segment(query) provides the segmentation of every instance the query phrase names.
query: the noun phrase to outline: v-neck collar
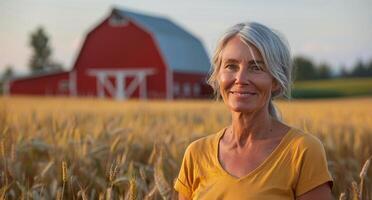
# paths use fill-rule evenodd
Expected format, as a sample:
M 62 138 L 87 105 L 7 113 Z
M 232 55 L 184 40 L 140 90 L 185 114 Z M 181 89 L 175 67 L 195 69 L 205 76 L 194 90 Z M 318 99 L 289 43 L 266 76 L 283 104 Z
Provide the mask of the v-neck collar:
M 287 132 L 283 137 L 280 142 L 265 160 L 257 167 L 253 170 L 247 174 L 241 177 L 238 177 L 234 176 L 225 170 L 222 166 L 219 159 L 219 143 L 221 139 L 225 133 L 228 127 L 226 127 L 218 133 L 214 142 L 214 156 L 216 164 L 220 171 L 225 175 L 236 181 L 240 181 L 245 179 L 256 174 L 264 167 L 275 158 L 277 154 L 281 152 L 281 151 L 286 145 L 287 144 L 290 137 L 289 137 L 294 129 L 290 127 L 290 128 Z

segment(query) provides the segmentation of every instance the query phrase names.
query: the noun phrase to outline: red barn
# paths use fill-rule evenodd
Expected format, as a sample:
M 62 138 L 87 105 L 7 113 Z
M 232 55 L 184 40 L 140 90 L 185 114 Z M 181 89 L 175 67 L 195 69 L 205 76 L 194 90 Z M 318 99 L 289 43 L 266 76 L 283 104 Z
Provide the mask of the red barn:
M 71 71 L 20 78 L 12 80 L 8 85 L 9 94 L 46 95 L 94 96 L 103 97 L 113 97 L 117 99 L 138 98 L 142 99 L 153 98 L 171 99 L 176 98 L 199 98 L 211 95 L 211 89 L 205 83 L 210 64 L 207 54 L 201 42 L 194 36 L 165 17 L 150 16 L 121 9 L 113 9 L 110 15 L 91 31 L 87 35 L 76 61 Z

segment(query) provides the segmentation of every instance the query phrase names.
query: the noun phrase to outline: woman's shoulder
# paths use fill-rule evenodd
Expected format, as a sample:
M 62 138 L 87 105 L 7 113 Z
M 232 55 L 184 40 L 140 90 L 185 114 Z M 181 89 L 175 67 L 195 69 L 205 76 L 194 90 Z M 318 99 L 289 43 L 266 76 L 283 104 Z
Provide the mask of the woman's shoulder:
M 314 148 L 324 148 L 323 145 L 323 144 L 319 138 L 313 134 L 312 134 L 298 128 L 291 127 L 292 136 L 291 141 L 291 146 L 295 148 L 305 149 Z
M 203 153 L 207 153 L 213 151 L 220 136 L 224 132 L 225 128 L 216 133 L 205 136 L 202 137 L 190 143 L 185 151 L 191 153 L 196 152 L 199 154 L 205 152 Z

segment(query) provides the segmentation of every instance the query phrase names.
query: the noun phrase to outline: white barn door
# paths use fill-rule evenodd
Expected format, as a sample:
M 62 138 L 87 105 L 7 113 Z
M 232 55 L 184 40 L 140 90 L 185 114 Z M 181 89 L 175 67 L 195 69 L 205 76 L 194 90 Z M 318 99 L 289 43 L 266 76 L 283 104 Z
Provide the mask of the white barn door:
M 103 98 L 105 97 L 105 88 L 110 95 L 118 100 L 125 100 L 129 98 L 134 92 L 139 87 L 139 99 L 147 99 L 147 87 L 146 77 L 155 74 L 155 70 L 146 68 L 147 69 L 92 69 L 88 71 L 88 75 L 96 77 L 96 89 L 98 97 Z M 110 78 L 114 78 L 116 85 L 115 87 L 111 81 L 109 81 Z M 128 84 L 125 78 L 133 78 L 133 80 Z

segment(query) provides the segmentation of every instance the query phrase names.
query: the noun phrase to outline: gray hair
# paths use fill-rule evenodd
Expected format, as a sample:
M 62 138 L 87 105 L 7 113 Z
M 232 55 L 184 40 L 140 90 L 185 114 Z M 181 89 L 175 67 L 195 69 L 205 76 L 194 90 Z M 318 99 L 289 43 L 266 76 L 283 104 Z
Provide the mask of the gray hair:
M 269 28 L 261 24 L 254 22 L 248 22 L 246 23 L 239 23 L 229 28 L 221 38 L 218 43 L 212 59 L 212 68 L 211 73 L 207 82 L 211 85 L 218 99 L 220 95 L 218 80 L 217 82 L 217 76 L 222 62 L 221 57 L 222 51 L 228 41 L 235 36 L 239 36 L 241 40 L 247 44 L 249 43 L 255 46 L 261 54 L 267 67 L 269 72 L 280 85 L 280 90 L 274 91 L 271 95 L 269 105 L 269 111 L 270 115 L 279 120 L 282 120 L 273 102 L 273 99 L 282 96 L 290 98 L 292 81 L 292 60 L 288 43 L 284 37 L 280 33 Z

